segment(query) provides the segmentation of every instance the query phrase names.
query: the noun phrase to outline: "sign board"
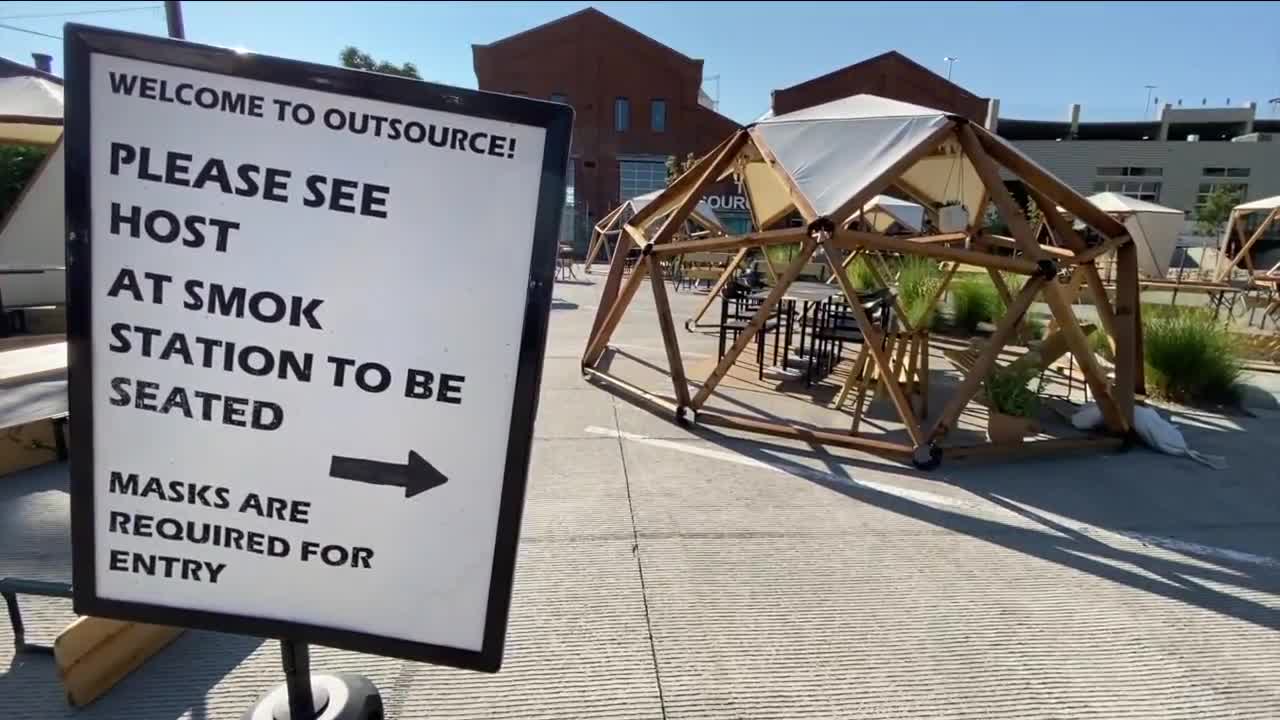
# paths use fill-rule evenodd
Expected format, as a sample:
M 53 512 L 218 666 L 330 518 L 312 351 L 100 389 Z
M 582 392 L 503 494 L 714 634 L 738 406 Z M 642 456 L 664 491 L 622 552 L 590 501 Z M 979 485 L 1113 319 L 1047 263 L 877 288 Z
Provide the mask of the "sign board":
M 82 614 L 262 635 L 489 671 L 500 666 L 549 310 L 571 120 L 566 106 L 85 27 L 67 27 L 69 300 L 74 574 L 75 611 Z

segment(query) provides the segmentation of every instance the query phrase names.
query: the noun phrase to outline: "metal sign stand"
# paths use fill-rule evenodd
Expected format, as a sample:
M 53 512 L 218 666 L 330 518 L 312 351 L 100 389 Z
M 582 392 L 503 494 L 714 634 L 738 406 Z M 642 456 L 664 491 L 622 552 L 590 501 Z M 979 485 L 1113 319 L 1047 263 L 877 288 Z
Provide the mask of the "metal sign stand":
M 283 638 L 280 642 L 285 681 L 270 691 L 242 716 L 242 720 L 383 720 L 383 704 L 377 689 L 368 678 L 355 674 L 311 675 L 308 643 Z

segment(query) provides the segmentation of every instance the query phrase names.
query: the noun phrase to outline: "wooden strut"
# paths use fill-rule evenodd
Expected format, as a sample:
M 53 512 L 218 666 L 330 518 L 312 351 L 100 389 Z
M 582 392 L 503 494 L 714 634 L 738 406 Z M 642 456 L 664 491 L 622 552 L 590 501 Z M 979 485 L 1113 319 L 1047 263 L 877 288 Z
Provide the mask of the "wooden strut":
M 816 241 L 811 237 L 804 241 L 801 249 L 762 303 L 745 329 L 740 332 L 734 343 L 702 386 L 690 405 L 696 410 L 700 409 L 735 362 L 740 354 L 761 329 L 787 289 L 803 269 L 816 247 Z
M 753 127 L 748 131 L 752 142 L 766 163 L 788 191 L 790 200 L 807 224 L 813 222 L 818 219 L 818 213 L 801 190 L 796 182 L 778 162 L 776 156 L 757 128 Z
M 1042 284 L 1044 298 L 1055 317 L 1072 354 L 1077 360 L 1108 426 L 1113 432 L 1124 432 L 1128 429 L 1109 391 L 1108 383 L 1089 346 L 1087 339 L 1077 323 L 1070 304 L 1056 282 Z M 992 159 L 987 155 L 970 126 L 966 125 L 960 128 L 961 143 L 972 164 L 1025 254 L 1038 259 L 1044 257 L 1033 237 L 1030 227 L 1003 183 Z M 1123 225 L 1103 213 L 1120 230 L 1110 235 L 1121 235 L 1125 233 Z M 1042 207 L 1042 213 L 1049 209 Z
M 668 399 L 647 391 L 605 371 L 589 367 L 584 369 L 584 374 L 590 379 L 597 380 L 606 384 L 621 394 L 629 396 L 634 400 L 648 404 L 653 407 L 671 414 L 673 418 L 678 418 L 679 408 Z
M 1094 304 L 1114 355 L 1115 315 L 1113 307 L 1095 263 L 1091 262 L 1080 263 L 1072 277 L 1073 288 L 1067 293 L 1067 301 L 1074 303 L 1079 291 L 1079 282 L 1087 281 L 1094 299 Z M 1087 251 L 1086 243 L 1075 231 L 1070 222 L 1063 218 L 1056 208 L 1048 204 L 1049 200 L 1034 188 L 1027 186 L 1028 193 L 1042 210 L 1042 215 L 1052 235 L 1074 252 L 1083 253 Z M 1075 278 L 1076 273 L 1080 273 L 1080 281 Z
M 750 246 L 743 246 L 738 252 L 708 292 L 706 299 L 699 309 L 686 323 L 686 328 L 697 325 L 710 307 L 719 296 L 725 286 L 732 278 L 735 272 L 751 250 Z
M 890 290 L 890 295 L 898 320 L 908 333 L 913 330 L 912 325 L 897 293 Z M 867 266 L 876 282 L 883 288 L 890 289 L 892 287 L 885 276 L 876 266 L 876 263 L 869 258 Z
M 867 315 L 851 282 L 841 269 L 829 247 L 824 256 L 830 270 L 835 275 L 851 312 L 863 336 L 863 342 L 869 346 L 870 355 L 880 374 L 886 381 L 886 390 L 915 447 L 925 445 L 923 432 L 907 399 L 892 367 L 880 345 L 883 335 L 877 331 Z M 826 242 L 826 232 L 821 232 L 819 236 Z
M 660 247 L 655 247 L 653 251 L 661 258 L 674 255 L 679 255 L 696 252 L 711 252 L 738 249 L 756 246 L 763 247 L 781 244 L 800 242 L 808 235 L 806 229 L 797 227 L 751 233 L 743 235 L 688 241 Z
M 941 244 L 925 243 L 917 243 L 907 240 L 871 233 L 847 230 L 838 230 L 832 240 L 840 249 L 851 250 L 864 247 L 881 250 L 888 250 L 906 254 L 919 255 L 982 267 L 991 267 L 1024 275 L 1031 275 L 1039 272 L 1039 267 L 1033 262 L 1020 257 L 1000 256 Z
M 1253 246 L 1263 235 L 1269 227 L 1280 215 L 1280 207 L 1271 211 L 1236 255 L 1216 277 L 1216 282 L 1224 282 L 1243 258 L 1247 258 L 1247 254 Z M 1233 216 L 1232 221 L 1237 228 L 1241 227 L 1237 218 Z
M 659 259 L 651 254 L 647 257 L 657 315 L 668 361 L 676 399 L 681 407 L 688 406 L 690 397 L 677 337 L 663 277 L 663 271 Z
M 1117 289 L 1115 327 L 1115 383 L 1114 397 L 1119 410 L 1127 425 L 1132 428 L 1134 420 L 1135 390 L 1142 384 L 1137 375 L 1144 372 L 1144 363 L 1138 355 L 1137 339 L 1141 334 L 1141 327 L 1137 323 L 1137 309 L 1140 301 L 1138 287 L 1138 262 L 1136 244 L 1128 243 L 1117 249 Z
M 646 254 L 667 243 L 698 202 L 703 189 L 710 184 L 715 176 L 731 163 L 735 155 L 748 140 L 744 132 L 740 131 L 722 143 L 714 157 L 705 157 L 678 179 L 662 194 L 623 225 L 624 233 L 620 240 L 603 293 L 587 350 L 583 357 L 583 366 L 592 366 L 597 362 L 644 276 L 647 265 L 639 263 L 620 295 L 617 290 L 629 246 L 622 241 L 623 235 L 646 248 Z M 645 224 L 655 216 L 644 213 L 654 209 L 662 198 L 681 192 L 686 194 L 666 219 L 651 241 L 646 242 L 644 232 Z M 694 251 L 687 247 L 703 241 L 690 241 L 677 248 L 675 254 Z
M 612 309 L 617 298 L 625 268 L 626 257 L 630 250 L 633 242 L 631 235 L 622 232 L 610 263 L 610 268 L 605 281 L 588 341 L 588 349 L 593 345 L 605 323 L 607 317 Z M 582 361 L 584 367 L 595 361 L 588 362 L 588 354 L 585 350 Z
M 702 425 L 723 427 L 819 444 L 907 456 L 913 453 L 913 447 L 905 444 L 830 431 L 809 429 L 795 426 L 712 412 L 698 412 L 696 421 Z
M 1034 440 L 1013 444 L 998 444 L 986 443 L 974 445 L 965 445 L 943 446 L 947 460 L 964 460 L 997 457 L 1003 459 L 1030 458 L 1062 453 L 1075 450 L 1095 450 L 1118 449 L 1124 444 L 1125 438 L 1105 435 L 1089 435 L 1080 437 L 1069 437 Z
M 612 229 L 613 224 L 621 213 L 626 204 L 625 202 L 610 212 L 593 227 L 593 235 L 584 264 L 584 272 L 591 273 L 590 269 L 595 259 L 607 241 L 605 233 Z
M 937 443 L 950 430 L 971 399 L 976 395 L 983 382 L 995 366 L 999 354 L 1012 334 L 1015 327 L 1047 281 L 1044 277 L 1037 276 L 1029 279 L 997 325 L 986 346 L 978 355 L 968 373 L 950 397 L 942 412 L 933 425 L 929 434 L 929 441 Z

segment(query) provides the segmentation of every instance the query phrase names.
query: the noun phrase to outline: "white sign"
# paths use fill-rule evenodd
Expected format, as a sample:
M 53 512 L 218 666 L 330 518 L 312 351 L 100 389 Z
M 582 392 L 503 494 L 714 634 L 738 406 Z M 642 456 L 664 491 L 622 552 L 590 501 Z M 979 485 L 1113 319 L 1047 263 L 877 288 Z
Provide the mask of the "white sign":
M 412 106 L 93 52 L 87 56 L 89 209 L 88 327 L 92 377 L 74 390 L 91 398 L 93 464 L 79 468 L 92 483 L 92 596 L 87 603 L 159 606 L 193 612 L 331 630 L 313 640 L 380 652 L 377 641 L 348 641 L 342 632 L 399 642 L 385 653 L 433 659 L 420 645 L 485 655 L 491 662 L 446 657 L 442 662 L 492 665 L 494 609 L 495 586 L 509 594 L 511 558 L 496 558 L 504 530 L 513 554 L 516 528 L 499 528 L 513 427 L 524 428 L 516 459 L 520 501 L 537 383 L 517 394 L 522 340 L 532 328 L 538 355 L 545 337 L 545 312 L 526 328 L 526 305 L 550 291 L 530 281 L 545 269 L 532 267 L 548 129 L 474 115 Z

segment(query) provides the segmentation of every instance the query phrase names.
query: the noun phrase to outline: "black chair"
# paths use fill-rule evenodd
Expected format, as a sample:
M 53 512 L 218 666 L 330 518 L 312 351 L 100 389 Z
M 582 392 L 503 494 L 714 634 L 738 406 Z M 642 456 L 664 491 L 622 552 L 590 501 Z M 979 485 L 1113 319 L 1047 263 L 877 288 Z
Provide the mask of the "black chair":
M 818 319 L 813 330 L 813 352 L 809 352 L 806 373 L 807 382 L 811 384 L 817 378 L 829 373 L 842 361 L 845 343 L 860 344 L 866 340 L 850 308 L 841 296 L 828 301 L 815 315 Z M 893 313 L 892 291 L 885 288 L 873 292 L 859 295 L 858 299 L 864 311 L 875 326 L 886 332 L 891 328 L 894 320 Z M 886 336 L 882 336 L 882 350 L 886 341 Z
M 718 359 L 723 359 L 729 339 L 735 342 L 747 328 L 762 304 L 762 299 L 752 297 L 753 289 L 747 284 L 736 280 L 726 285 L 722 293 L 721 316 L 719 327 L 719 340 Z M 774 362 L 777 362 L 779 332 L 780 326 L 778 312 L 776 306 L 756 333 L 758 373 L 759 379 L 763 380 L 765 346 L 764 339 L 767 333 L 772 330 L 775 334 L 774 343 Z

